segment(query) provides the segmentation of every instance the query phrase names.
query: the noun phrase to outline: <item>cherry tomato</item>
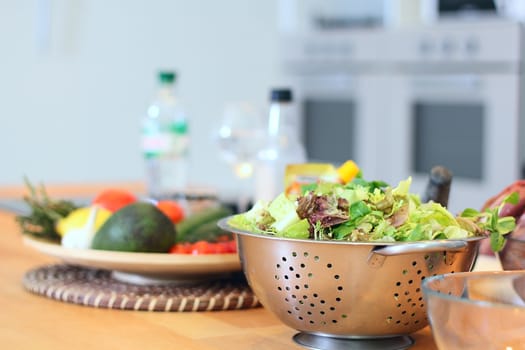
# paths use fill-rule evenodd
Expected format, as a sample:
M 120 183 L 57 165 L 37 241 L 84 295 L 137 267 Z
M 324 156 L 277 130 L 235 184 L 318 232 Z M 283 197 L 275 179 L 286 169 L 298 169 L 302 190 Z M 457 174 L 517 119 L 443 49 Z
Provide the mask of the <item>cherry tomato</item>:
M 192 245 L 191 254 L 195 255 L 204 254 L 209 254 L 213 253 L 213 248 L 209 242 L 205 241 L 197 241 Z
M 172 200 L 159 200 L 156 205 L 158 209 L 164 213 L 173 223 L 178 223 L 184 219 L 185 215 L 183 207 L 177 202 Z
M 217 242 L 213 244 L 214 252 L 216 254 L 221 254 L 230 253 L 228 245 L 227 246 L 226 242 Z
M 222 254 L 235 253 L 237 250 L 236 241 L 231 239 L 227 241 L 208 242 L 203 240 L 192 243 L 187 243 L 189 242 L 175 244 L 170 250 L 170 253 L 181 254 L 190 254 L 194 255 L 211 254 Z
M 100 206 L 112 212 L 115 212 L 125 206 L 132 203 L 136 202 L 137 198 L 134 194 L 128 191 L 120 189 L 111 188 L 102 191 L 93 199 L 92 204 Z
M 236 253 L 237 251 L 237 244 L 235 240 L 232 240 L 225 242 L 225 244 L 227 248 L 227 252 L 230 253 Z
M 191 243 L 186 243 L 188 242 L 184 243 L 179 243 L 172 246 L 170 250 L 170 253 L 181 254 L 190 254 L 191 252 L 192 247 Z

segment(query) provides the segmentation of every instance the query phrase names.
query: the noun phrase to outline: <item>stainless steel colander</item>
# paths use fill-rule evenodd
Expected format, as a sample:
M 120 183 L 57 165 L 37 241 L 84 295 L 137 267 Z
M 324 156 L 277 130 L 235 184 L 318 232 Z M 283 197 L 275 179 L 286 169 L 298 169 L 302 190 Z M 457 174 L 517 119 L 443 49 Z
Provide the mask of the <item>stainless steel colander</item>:
M 237 234 L 239 253 L 243 269 L 249 284 L 263 305 L 288 326 L 305 333 L 342 338 L 369 338 L 407 335 L 426 326 L 428 321 L 420 282 L 427 277 L 446 273 L 470 271 L 473 266 L 482 237 L 463 240 L 449 240 L 383 244 L 289 239 L 255 234 L 233 228 L 227 224 L 228 217 L 218 223 L 221 228 Z

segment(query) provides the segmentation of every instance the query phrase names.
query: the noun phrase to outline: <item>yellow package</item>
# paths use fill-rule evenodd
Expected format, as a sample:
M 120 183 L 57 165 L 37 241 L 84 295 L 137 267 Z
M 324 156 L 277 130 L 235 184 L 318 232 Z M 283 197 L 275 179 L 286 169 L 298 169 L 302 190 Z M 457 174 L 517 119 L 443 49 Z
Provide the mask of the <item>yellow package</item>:
M 338 168 L 328 163 L 311 163 L 291 164 L 287 165 L 285 172 L 285 177 L 284 181 L 285 185 L 285 193 L 288 195 L 292 194 L 296 195 L 300 195 L 305 187 L 306 186 L 320 182 L 320 181 L 346 183 L 352 180 L 359 172 L 359 168 L 354 161 L 348 160 Z

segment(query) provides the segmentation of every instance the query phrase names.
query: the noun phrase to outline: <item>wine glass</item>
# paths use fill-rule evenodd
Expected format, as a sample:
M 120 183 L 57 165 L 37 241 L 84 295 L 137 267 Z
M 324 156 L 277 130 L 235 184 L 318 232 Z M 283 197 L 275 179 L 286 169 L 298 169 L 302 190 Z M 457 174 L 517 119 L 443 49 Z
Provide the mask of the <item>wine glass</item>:
M 239 185 L 240 189 L 237 200 L 237 209 L 241 212 L 246 211 L 253 195 L 251 187 L 254 168 L 258 153 L 261 149 L 263 143 L 265 132 L 265 125 L 259 112 L 250 102 L 241 101 L 226 104 L 219 127 L 218 127 L 215 139 L 219 149 L 222 159 L 226 162 L 231 165 L 234 175 L 239 181 Z

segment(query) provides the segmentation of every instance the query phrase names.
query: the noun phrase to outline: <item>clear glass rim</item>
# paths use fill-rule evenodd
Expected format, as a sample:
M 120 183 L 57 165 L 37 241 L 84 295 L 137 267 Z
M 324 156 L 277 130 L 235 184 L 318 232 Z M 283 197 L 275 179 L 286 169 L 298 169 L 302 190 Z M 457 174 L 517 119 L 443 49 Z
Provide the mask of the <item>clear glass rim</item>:
M 429 286 L 432 283 L 438 280 L 451 279 L 460 279 L 464 281 L 483 278 L 491 278 L 498 279 L 513 280 L 520 277 L 525 278 L 525 270 L 519 271 L 486 271 L 464 272 L 450 273 L 432 276 L 424 279 L 421 284 L 422 291 L 427 301 L 430 296 L 445 300 L 463 303 L 483 307 L 489 308 L 516 309 L 525 312 L 525 299 L 523 300 L 524 304 L 523 305 L 511 304 L 506 303 L 472 299 L 460 296 L 457 296 L 446 293 L 439 292 Z

